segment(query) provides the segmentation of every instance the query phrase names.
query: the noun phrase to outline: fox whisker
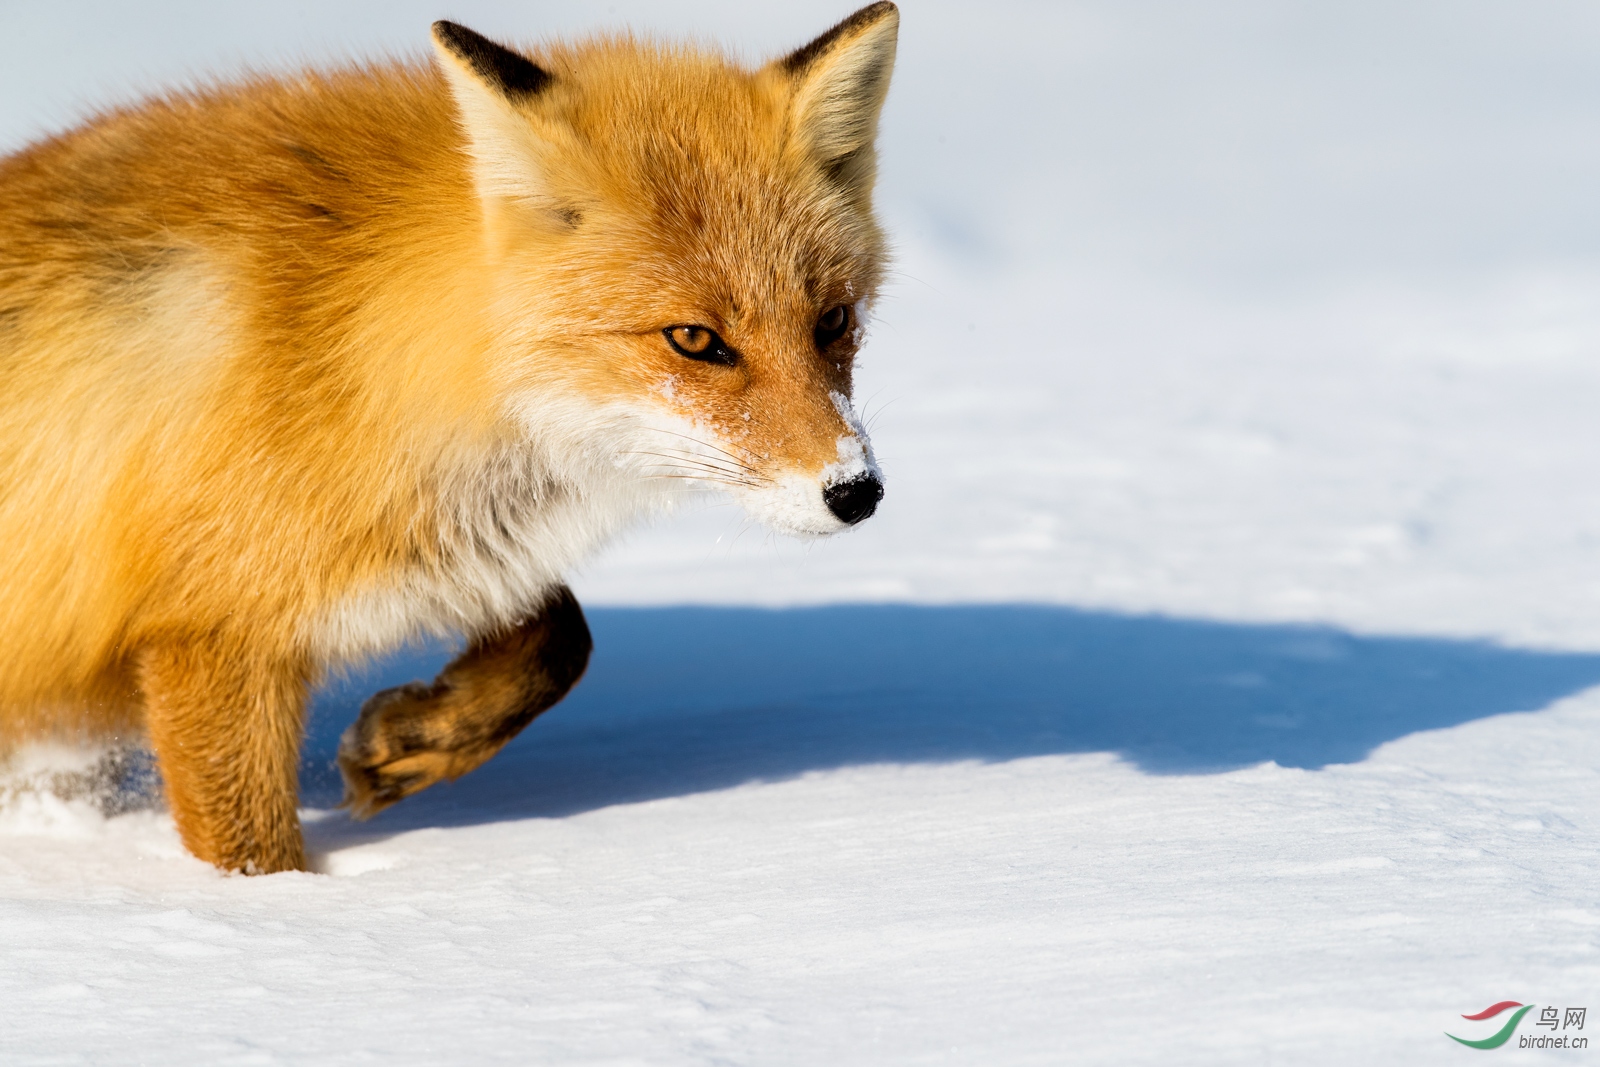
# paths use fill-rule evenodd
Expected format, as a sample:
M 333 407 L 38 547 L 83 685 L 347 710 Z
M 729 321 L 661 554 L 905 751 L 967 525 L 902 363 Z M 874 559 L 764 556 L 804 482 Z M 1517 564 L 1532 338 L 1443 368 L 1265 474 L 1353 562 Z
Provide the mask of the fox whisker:
M 648 451 L 629 451 L 621 454 L 628 455 L 647 456 L 666 461 L 657 465 L 686 471 L 690 470 L 726 481 L 732 484 L 738 484 L 753 488 L 761 484 L 757 479 L 743 471 L 729 469 L 706 459 L 685 454 L 680 456 Z
M 667 430 L 660 430 L 659 432 L 678 437 L 722 454 L 745 470 L 755 473 L 754 468 L 752 468 L 739 457 L 733 453 L 712 443 L 689 435 Z
M 646 472 L 671 472 L 669 473 L 648 473 L 650 477 L 701 480 L 710 481 L 730 486 L 746 488 L 759 488 L 761 484 L 753 480 L 719 468 L 706 465 L 688 463 L 652 453 L 636 453 L 628 454 L 656 456 L 667 461 L 646 468 Z

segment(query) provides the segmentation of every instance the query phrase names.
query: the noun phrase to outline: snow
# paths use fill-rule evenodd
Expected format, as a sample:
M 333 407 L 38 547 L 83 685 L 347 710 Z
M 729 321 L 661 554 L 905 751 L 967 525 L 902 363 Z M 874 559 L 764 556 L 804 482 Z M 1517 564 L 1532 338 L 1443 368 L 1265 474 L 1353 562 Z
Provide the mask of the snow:
M 1203 1063 L 1456 1062 L 1498 1023 L 1461 1020 L 1497 1000 L 1587 1007 L 1600 983 L 1600 419 L 1600 213 L 1600 15 L 1583 3 L 1327 4 L 907 3 L 899 72 L 885 119 L 882 203 L 900 254 L 895 283 L 877 306 L 857 396 L 888 482 L 880 514 L 845 536 L 809 545 L 777 540 L 720 506 L 633 536 L 578 576 L 599 647 L 580 689 L 481 771 L 358 825 L 337 812 L 331 748 L 364 692 L 433 671 L 447 650 L 414 650 L 323 693 L 311 732 L 303 793 L 316 874 L 226 878 L 186 856 L 158 806 L 104 815 L 91 788 L 19 788 L 57 771 L 101 783 L 105 767 L 84 754 L 35 752 L 0 785 L 0 1059 L 7 1063 Z M 0 143 L 12 145 L 99 102 L 197 70 L 409 46 L 440 13 L 508 36 L 632 23 L 726 38 L 753 55 L 798 44 L 838 13 L 718 3 L 458 4 L 448 12 L 405 0 L 311 10 L 278 4 L 14 5 L 1 11 Z

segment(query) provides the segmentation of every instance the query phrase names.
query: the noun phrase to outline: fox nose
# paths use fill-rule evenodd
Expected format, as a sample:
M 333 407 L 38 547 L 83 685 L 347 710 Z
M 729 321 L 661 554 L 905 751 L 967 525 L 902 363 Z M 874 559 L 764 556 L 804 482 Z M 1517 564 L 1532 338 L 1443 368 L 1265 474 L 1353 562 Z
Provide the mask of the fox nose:
M 884 494 L 883 483 L 870 473 L 826 487 L 823 494 L 826 505 L 839 520 L 849 525 L 853 525 L 871 516 Z

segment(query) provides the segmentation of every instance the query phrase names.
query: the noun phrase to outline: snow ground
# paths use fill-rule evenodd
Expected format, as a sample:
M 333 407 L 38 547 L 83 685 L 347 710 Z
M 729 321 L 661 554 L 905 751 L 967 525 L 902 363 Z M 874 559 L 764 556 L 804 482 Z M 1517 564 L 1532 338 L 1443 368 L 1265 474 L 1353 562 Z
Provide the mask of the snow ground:
M 634 536 L 579 576 L 600 647 L 580 690 L 482 771 L 360 825 L 335 812 L 327 755 L 364 691 L 433 670 L 443 651 L 409 653 L 324 693 L 309 746 L 304 799 L 320 874 L 225 879 L 185 856 L 159 810 L 104 817 L 86 803 L 22 793 L 0 807 L 0 1061 L 23 1063 L 1231 1063 L 1456 1062 L 1482 1054 L 1444 1038 L 1493 1030 L 1459 1018 L 1500 999 L 1589 1008 L 1600 983 L 1600 492 L 1600 212 L 1600 13 L 1581 3 L 1254 4 L 951 4 L 906 2 L 901 66 L 885 122 L 884 206 L 902 254 L 861 374 L 890 488 L 880 515 L 850 536 L 807 547 L 774 541 L 719 507 Z M 503 34 L 635 24 L 716 34 L 756 53 L 796 44 L 840 12 L 725 4 L 456 4 L 448 11 L 409 1 L 336 5 L 33 5 L 0 9 L 12 60 L 0 70 L 0 142 L 13 144 L 113 94 L 228 62 L 406 46 L 440 13 Z M 1517 1051 L 1499 1058 L 1582 1060 L 1593 1052 Z

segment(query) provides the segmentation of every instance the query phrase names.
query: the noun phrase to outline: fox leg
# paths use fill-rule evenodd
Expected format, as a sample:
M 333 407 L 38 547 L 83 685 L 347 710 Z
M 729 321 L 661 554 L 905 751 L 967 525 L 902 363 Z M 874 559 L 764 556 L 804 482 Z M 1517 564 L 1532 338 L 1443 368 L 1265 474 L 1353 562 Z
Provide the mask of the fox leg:
M 254 660 L 245 652 L 201 642 L 165 644 L 143 649 L 137 659 L 137 678 L 144 702 L 146 727 L 164 782 L 168 803 L 184 844 L 194 855 L 219 867 L 253 874 L 305 869 L 304 847 L 297 813 L 298 757 L 309 685 L 305 667 L 287 662 Z
M 593 643 L 582 612 L 564 584 L 553 592 L 536 614 L 512 629 L 477 639 L 428 686 L 417 682 L 379 692 L 366 701 L 356 722 L 344 732 L 337 758 L 346 786 L 345 804 L 362 819 L 443 779 L 453 780 L 484 763 L 537 716 L 563 698 L 584 672 Z

